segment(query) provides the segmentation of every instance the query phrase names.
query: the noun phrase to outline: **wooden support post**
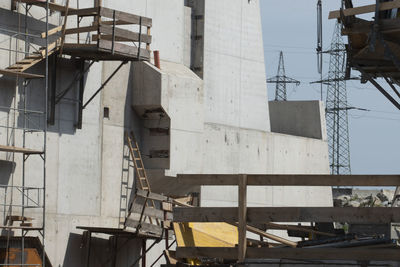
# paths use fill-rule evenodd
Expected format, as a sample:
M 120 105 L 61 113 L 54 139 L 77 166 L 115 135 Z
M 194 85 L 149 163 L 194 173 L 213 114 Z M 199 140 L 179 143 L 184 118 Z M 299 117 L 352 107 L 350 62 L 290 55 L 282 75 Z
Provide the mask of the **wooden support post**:
M 169 230 L 167 229 L 163 230 L 165 231 L 165 249 L 168 250 L 169 248 Z
M 84 74 L 80 77 L 79 81 L 79 85 L 78 90 L 79 90 L 78 109 L 78 116 L 76 126 L 77 129 L 82 129 L 83 111 L 83 105 L 84 87 L 84 83 L 85 75 Z M 85 73 L 85 60 L 81 60 L 80 63 L 80 69 L 81 73 Z
M 144 239 L 146 238 L 142 239 L 142 267 L 146 267 L 146 239 Z
M 65 10 L 64 18 L 64 22 L 62 26 L 62 30 L 61 41 L 59 52 L 59 57 L 61 57 L 63 52 L 63 48 L 65 41 L 65 34 L 67 23 L 68 18 L 69 4 L 69 0 L 67 0 Z
M 147 29 L 147 35 L 150 36 L 151 34 L 151 27 L 148 26 Z M 146 50 L 150 50 L 150 43 L 146 43 Z
M 112 267 L 116 267 L 117 260 L 118 246 L 118 235 L 116 235 L 111 237 L 112 255 L 112 261 L 111 265 Z
M 87 252 L 86 255 L 86 267 L 89 267 L 90 265 L 90 257 L 91 241 L 91 234 L 92 234 L 89 230 L 87 233 L 87 239 L 86 248 Z
M 238 221 L 239 225 L 238 230 L 239 234 L 238 245 L 238 261 L 239 263 L 243 263 L 245 259 L 246 255 L 247 242 L 246 237 L 247 227 L 247 175 L 240 175 L 239 177 L 238 186 L 238 197 L 239 201 L 238 206 Z
M 55 108 L 56 104 L 57 80 L 57 56 L 52 54 L 51 59 L 52 64 L 51 73 L 51 78 L 50 85 L 51 83 L 49 98 L 49 104 L 50 108 L 49 113 L 47 120 L 48 124 L 53 125 L 55 124 Z

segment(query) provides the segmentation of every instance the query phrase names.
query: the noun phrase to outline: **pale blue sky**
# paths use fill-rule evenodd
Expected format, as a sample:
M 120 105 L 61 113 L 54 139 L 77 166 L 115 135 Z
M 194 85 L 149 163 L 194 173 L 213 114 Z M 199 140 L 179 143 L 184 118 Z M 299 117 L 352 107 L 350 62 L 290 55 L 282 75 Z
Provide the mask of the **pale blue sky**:
M 301 85 L 297 87 L 288 85 L 288 100 L 307 100 L 320 98 L 319 84 L 310 85 L 309 82 L 319 80 L 319 75 L 317 71 L 315 50 L 316 46 L 316 6 L 317 0 L 260 0 L 263 32 L 266 73 L 267 77 L 276 76 L 280 49 L 284 52 L 286 75 L 301 81 Z M 358 81 L 347 81 L 348 100 L 349 105 L 371 110 L 370 112 L 358 111 L 349 111 L 350 148 L 351 152 L 351 165 L 353 174 L 400 174 L 400 112 L 371 84 L 362 84 Z M 328 48 L 334 27 L 334 20 L 328 20 L 328 11 L 337 9 L 340 5 L 340 0 L 323 0 L 323 43 L 324 49 Z M 268 84 L 269 99 L 273 100 L 275 93 L 273 84 Z M 324 75 L 328 69 L 329 57 L 324 56 Z M 370 4 L 372 1 L 362 0 L 357 0 L 357 5 Z M 326 85 L 323 92 L 325 101 Z M 358 76 L 356 71 L 351 74 Z M 382 80 L 378 81 L 383 84 Z

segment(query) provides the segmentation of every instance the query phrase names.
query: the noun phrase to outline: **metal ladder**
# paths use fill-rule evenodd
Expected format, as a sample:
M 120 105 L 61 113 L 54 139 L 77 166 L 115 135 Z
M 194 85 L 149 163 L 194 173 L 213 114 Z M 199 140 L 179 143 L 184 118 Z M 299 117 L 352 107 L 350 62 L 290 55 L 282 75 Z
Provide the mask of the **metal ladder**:
M 134 169 L 135 167 L 137 181 L 136 186 L 140 189 L 148 192 L 149 194 L 151 191 L 150 184 L 148 180 L 145 168 L 143 162 L 139 147 L 133 132 L 132 131 L 129 135 L 126 131 L 126 137 L 131 158 L 134 164 Z M 147 207 L 156 208 L 155 204 L 153 200 L 149 200 L 147 199 L 144 204 Z M 129 205 L 128 214 L 127 219 L 131 213 L 131 205 Z M 151 224 L 152 220 L 149 216 L 148 218 Z M 157 225 L 161 224 L 156 220 Z M 134 190 L 134 188 L 131 189 Z M 134 200 L 132 203 L 133 204 Z

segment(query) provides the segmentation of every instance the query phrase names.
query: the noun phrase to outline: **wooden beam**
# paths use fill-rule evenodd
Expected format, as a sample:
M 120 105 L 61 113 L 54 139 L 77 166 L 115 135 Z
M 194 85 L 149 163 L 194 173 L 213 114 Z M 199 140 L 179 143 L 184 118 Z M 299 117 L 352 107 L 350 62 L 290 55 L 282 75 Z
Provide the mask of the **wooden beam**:
M 144 233 L 153 234 L 159 236 L 161 236 L 163 229 L 159 226 L 148 223 L 143 223 L 145 222 L 140 223 L 137 221 L 131 219 L 127 219 L 126 222 L 126 226 L 129 227 L 136 228 L 140 226 L 139 233 Z
M 0 69 L 0 74 L 3 75 L 7 76 L 20 77 L 24 78 L 33 79 L 44 78 L 45 76 L 43 75 L 27 73 L 18 71 L 14 71 L 2 69 Z
M 48 44 L 47 49 L 47 56 L 48 56 L 52 54 L 56 49 L 58 49 L 59 42 L 61 41 L 61 38 L 58 38 L 55 42 Z M 43 57 L 45 57 L 46 55 L 46 47 L 42 47 L 44 48 L 41 48 L 40 53 L 42 56 Z
M 267 248 L 263 247 L 259 248 L 255 248 L 249 247 L 247 250 L 247 259 L 282 259 L 305 260 L 358 260 L 367 261 L 371 260 L 380 261 L 396 261 L 400 260 L 400 249 L 367 248 L 285 248 Z M 198 247 L 177 247 L 176 254 L 177 258 L 197 258 L 201 257 L 212 258 L 219 258 L 236 260 L 238 248 Z
M 115 23 L 115 25 L 131 25 L 132 23 L 120 20 L 116 20 Z M 105 21 L 103 20 L 99 23 L 102 25 L 114 25 L 114 21 L 110 20 Z
M 247 185 L 256 186 L 256 185 L 273 186 L 395 186 L 400 185 L 400 175 L 295 175 L 276 175 L 262 174 L 258 175 L 254 174 L 249 174 L 247 177 Z M 237 185 L 237 174 L 214 175 L 210 174 L 206 175 L 190 174 L 178 174 L 176 179 L 172 177 L 169 179 L 175 179 L 177 184 L 192 185 Z
M 400 208 L 388 208 L 378 207 L 368 208 L 338 207 L 247 207 L 247 222 L 253 223 L 276 222 L 339 222 L 360 223 L 365 224 L 369 223 L 382 224 L 394 222 L 400 222 Z M 224 207 L 220 208 L 210 207 L 198 207 L 188 208 L 174 207 L 173 212 L 175 222 L 223 222 L 234 223 L 239 221 L 237 207 Z
M 318 235 L 334 237 L 337 236 L 337 235 L 330 233 L 323 232 L 312 229 L 310 226 L 306 227 L 305 226 L 289 225 L 285 224 L 287 225 L 272 223 L 265 223 L 265 224 L 268 229 L 283 230 L 287 230 L 300 231 L 304 232 Z
M 358 22 L 352 23 L 350 27 L 346 27 L 342 30 L 342 34 L 344 35 L 359 34 L 369 34 L 374 23 L 374 21 L 362 21 Z M 396 32 L 400 31 L 400 19 L 380 19 L 378 22 L 379 27 L 379 31 L 382 33 L 389 33 Z
M 96 31 L 98 30 L 98 26 L 94 25 L 96 26 L 92 26 L 82 27 L 76 28 L 66 29 L 65 34 L 67 35 L 71 34 L 80 33 Z
M 117 54 L 133 57 L 136 57 L 138 54 L 138 48 L 136 47 L 123 44 L 119 43 L 114 43 L 114 53 Z M 98 47 L 100 51 L 107 52 L 111 52 L 112 50 L 112 41 L 104 40 L 100 39 L 98 43 L 99 43 Z M 146 49 L 140 48 L 140 60 L 149 60 L 150 56 L 150 52 Z
M 348 16 L 358 15 L 368 13 L 375 12 L 375 4 L 371 4 L 373 5 L 369 5 L 351 8 L 345 9 L 343 10 L 343 14 L 345 17 Z M 380 3 L 379 10 L 381 11 L 388 10 L 400 7 L 400 0 L 395 0 L 391 2 L 384 2 Z M 340 18 L 340 10 L 330 11 L 328 19 L 336 19 Z
M 99 9 L 98 7 L 94 7 L 92 8 L 74 9 L 68 11 L 68 15 L 70 16 L 74 15 L 81 16 L 95 16 L 99 13 Z M 61 14 L 64 15 L 65 15 L 64 10 L 63 10 Z
M 139 41 L 140 35 L 139 33 L 130 31 L 125 29 L 117 28 L 116 27 L 114 33 L 116 38 L 122 38 L 128 41 Z M 100 25 L 100 33 L 112 36 L 113 32 L 113 27 L 108 25 Z M 149 35 L 145 34 L 141 34 L 141 41 L 147 43 L 151 43 L 152 39 L 153 38 Z
M 63 26 L 64 25 L 60 25 L 60 26 L 53 28 L 48 31 L 48 35 L 50 36 L 62 30 Z M 41 33 L 41 38 L 46 38 L 46 32 L 42 32 L 44 33 Z
M 247 231 L 246 227 L 247 223 L 247 175 L 240 175 L 238 178 L 238 199 L 239 197 L 238 206 L 238 249 L 238 260 L 240 263 L 244 262 L 246 255 L 247 242 L 246 235 Z
M 256 228 L 248 225 L 246 228 L 247 230 L 248 231 L 266 238 L 273 240 L 282 244 L 284 244 L 294 248 L 297 247 L 297 243 L 280 237 L 266 232 Z
M 143 215 L 146 216 L 162 220 L 172 220 L 172 213 L 170 212 L 164 212 L 163 210 L 159 210 L 152 207 L 147 206 L 144 208 Z M 143 207 L 143 205 L 135 203 L 132 206 L 130 211 L 134 213 L 141 214 Z
M 70 0 L 66 0 L 66 4 L 64 14 L 64 22 L 62 26 L 61 42 L 59 50 L 59 52 L 58 56 L 61 57 L 63 52 L 63 48 L 65 41 L 65 35 L 66 29 L 68 18 L 69 4 Z
M 170 198 L 166 196 L 161 195 L 153 192 L 148 192 L 144 190 L 138 189 L 137 188 L 135 192 L 138 197 L 146 198 L 152 200 L 160 201 L 165 202 L 169 202 L 170 200 Z
M 43 151 L 30 149 L 24 148 L 19 147 L 9 146 L 0 145 L 0 151 L 5 152 L 11 152 L 27 154 L 43 154 Z
M 152 25 L 152 20 L 151 18 L 143 17 L 136 15 L 124 12 L 119 11 L 115 11 L 115 19 L 118 20 L 122 21 L 129 22 L 132 24 L 140 24 L 140 19 L 141 21 L 141 25 L 147 27 L 151 27 Z M 113 19 L 114 10 L 108 8 L 102 7 L 100 9 L 100 16 L 109 18 Z

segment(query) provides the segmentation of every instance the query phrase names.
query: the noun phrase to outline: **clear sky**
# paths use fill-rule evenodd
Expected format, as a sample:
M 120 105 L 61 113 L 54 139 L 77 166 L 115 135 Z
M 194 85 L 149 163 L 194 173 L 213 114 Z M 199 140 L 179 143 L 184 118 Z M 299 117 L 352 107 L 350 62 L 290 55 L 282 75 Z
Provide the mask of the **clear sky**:
M 278 66 L 280 49 L 284 52 L 286 75 L 302 82 L 301 86 L 288 85 L 288 100 L 311 100 L 320 99 L 320 84 L 309 85 L 309 83 L 320 79 L 317 70 L 317 60 L 315 52 L 316 44 L 316 6 L 317 0 L 260 0 L 266 70 L 267 77 L 275 76 Z M 348 105 L 367 109 L 372 111 L 357 111 L 353 110 L 349 112 L 349 121 L 351 164 L 352 174 L 400 174 L 400 110 L 396 109 L 371 83 L 361 84 L 360 81 L 347 81 Z M 341 0 L 322 0 L 323 6 L 323 46 L 325 51 L 329 47 L 335 21 L 327 19 L 329 11 L 339 9 Z M 329 60 L 329 55 L 324 55 L 323 75 L 327 75 Z M 273 84 L 268 84 L 268 98 L 273 101 L 275 93 Z M 357 5 L 370 4 L 375 1 L 356 0 Z M 352 71 L 352 76 L 359 76 L 358 72 Z M 326 93 L 326 85 L 323 89 L 325 101 Z M 379 79 L 380 84 L 384 84 L 383 80 Z M 385 87 L 389 93 L 391 90 Z

